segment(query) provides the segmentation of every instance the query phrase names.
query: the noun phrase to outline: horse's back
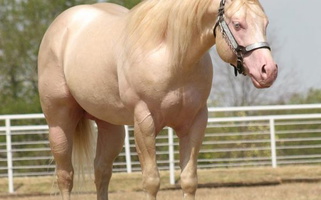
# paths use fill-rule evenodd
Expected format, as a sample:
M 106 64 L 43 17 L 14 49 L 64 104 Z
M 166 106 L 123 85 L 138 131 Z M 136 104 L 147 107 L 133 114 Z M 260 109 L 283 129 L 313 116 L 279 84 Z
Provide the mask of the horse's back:
M 39 54 L 41 54 L 43 49 L 47 47 L 51 49 L 54 53 L 59 54 L 56 52 L 61 52 L 62 48 L 66 45 L 67 40 L 71 38 L 66 38 L 66 35 L 74 32 L 78 32 L 89 23 L 93 21 L 98 21 L 100 17 L 108 21 L 109 17 L 111 21 L 113 17 L 121 16 L 129 11 L 125 8 L 116 4 L 106 3 L 98 3 L 91 5 L 79 5 L 68 9 L 59 15 L 48 28 L 43 38 L 40 49 Z

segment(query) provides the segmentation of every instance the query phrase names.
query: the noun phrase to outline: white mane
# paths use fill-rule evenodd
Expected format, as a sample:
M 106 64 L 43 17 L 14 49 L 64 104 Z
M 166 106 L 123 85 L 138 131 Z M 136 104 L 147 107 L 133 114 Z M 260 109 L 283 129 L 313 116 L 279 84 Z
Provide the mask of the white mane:
M 127 35 L 125 43 L 128 47 L 130 54 L 135 54 L 136 50 L 143 51 L 147 51 L 157 47 L 166 41 L 172 58 L 170 60 L 173 65 L 180 65 L 188 49 L 191 45 L 193 36 L 194 36 L 202 31 L 202 19 L 210 4 L 214 0 L 146 0 L 132 10 L 131 9 L 128 19 L 128 23 L 125 31 Z

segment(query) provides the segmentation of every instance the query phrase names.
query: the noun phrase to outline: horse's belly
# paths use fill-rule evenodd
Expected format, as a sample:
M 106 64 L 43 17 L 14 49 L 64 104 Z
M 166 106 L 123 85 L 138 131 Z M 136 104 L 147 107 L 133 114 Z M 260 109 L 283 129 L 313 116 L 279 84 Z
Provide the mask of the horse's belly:
M 75 88 L 70 88 L 72 94 L 76 100 L 84 110 L 92 116 L 101 120 L 117 125 L 122 125 L 126 124 L 130 125 L 133 124 L 133 117 L 132 113 L 127 110 L 124 105 L 121 101 L 115 87 L 112 87 L 113 84 L 109 85 L 90 85 L 80 84 Z
M 98 104 L 94 102 L 90 104 L 82 105 L 82 106 L 87 113 L 96 118 L 116 125 L 133 125 L 133 116 L 125 107 L 120 105 L 116 105 L 112 102 L 105 101 L 103 104 Z

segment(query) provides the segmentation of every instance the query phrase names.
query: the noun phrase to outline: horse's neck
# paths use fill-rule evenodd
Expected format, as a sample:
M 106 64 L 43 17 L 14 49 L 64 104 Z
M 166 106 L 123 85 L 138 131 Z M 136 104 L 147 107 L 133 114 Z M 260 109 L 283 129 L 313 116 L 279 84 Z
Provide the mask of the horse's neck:
M 186 59 L 185 63 L 190 63 L 192 64 L 199 61 L 203 56 L 215 43 L 215 39 L 212 32 L 212 28 L 207 28 L 202 35 L 200 35 L 194 39 L 192 44 L 187 53 Z
M 205 53 L 214 45 L 215 45 L 215 38 L 213 34 L 213 29 L 215 24 L 219 6 L 221 0 L 213 0 L 213 6 L 209 9 L 211 10 L 209 14 L 203 18 L 204 21 L 202 22 L 203 26 L 202 32 L 193 36 L 195 37 L 192 39 L 192 43 L 190 47 L 186 53 L 185 59 L 183 62 L 185 66 L 188 65 L 192 65 L 200 61 Z
M 125 19 L 127 24 L 125 32 L 124 43 L 125 48 L 127 51 L 124 55 L 134 60 L 138 60 L 141 54 L 145 55 L 155 51 L 161 46 L 165 46 L 168 51 L 169 62 L 173 67 L 184 66 L 194 66 L 193 64 L 198 62 L 209 49 L 209 48 L 215 44 L 215 39 L 213 35 L 213 28 L 215 23 L 220 2 L 220 0 L 192 0 L 188 1 L 182 0 L 173 3 L 173 1 L 147 1 L 129 13 L 128 18 Z M 161 3 L 174 4 L 172 7 L 167 6 L 164 12 L 169 14 L 168 18 L 162 16 L 158 16 L 159 22 L 155 22 L 155 18 L 152 14 L 159 15 L 162 7 L 157 7 L 161 5 Z M 159 8 L 151 10 L 148 6 L 144 7 L 145 4 Z M 189 14 L 184 13 L 183 8 L 187 8 Z M 181 13 L 175 19 L 174 15 L 177 13 Z M 182 3 L 182 7 L 179 7 L 178 3 Z M 143 18 L 146 23 L 141 23 Z M 191 12 L 196 9 L 199 12 Z M 188 2 L 193 2 L 193 4 L 188 4 Z

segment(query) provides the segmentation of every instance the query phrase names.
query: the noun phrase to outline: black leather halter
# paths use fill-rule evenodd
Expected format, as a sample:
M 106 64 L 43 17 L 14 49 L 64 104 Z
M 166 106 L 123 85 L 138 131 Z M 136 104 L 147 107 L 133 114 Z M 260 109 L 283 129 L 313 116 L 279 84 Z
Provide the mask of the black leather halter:
M 270 45 L 266 42 L 260 42 L 249 45 L 245 47 L 238 44 L 229 27 L 224 18 L 224 14 L 225 10 L 224 9 L 226 0 L 221 0 L 220 5 L 220 7 L 218 13 L 218 17 L 213 30 L 214 37 L 216 38 L 216 30 L 219 25 L 222 34 L 234 53 L 236 54 L 237 58 L 237 66 L 230 64 L 234 67 L 235 71 L 235 75 L 236 77 L 238 73 L 241 74 L 246 75 L 245 73 L 243 61 L 243 56 L 247 54 L 258 49 L 265 48 L 271 50 Z

